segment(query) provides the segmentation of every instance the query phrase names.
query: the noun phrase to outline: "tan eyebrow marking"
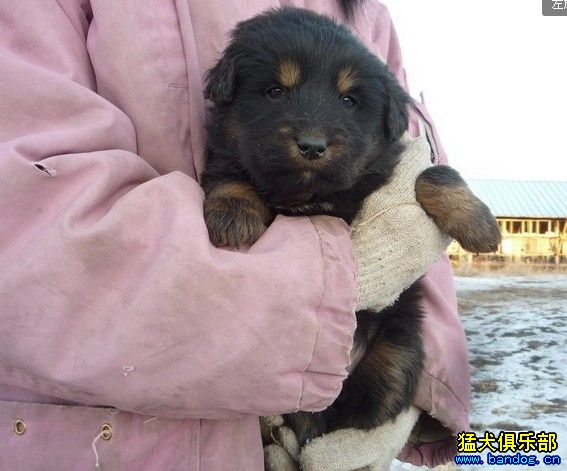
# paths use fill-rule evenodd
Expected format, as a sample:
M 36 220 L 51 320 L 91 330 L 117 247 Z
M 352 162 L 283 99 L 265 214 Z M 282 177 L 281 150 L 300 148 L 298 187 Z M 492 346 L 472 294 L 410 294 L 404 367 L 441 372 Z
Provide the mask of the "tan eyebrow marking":
M 351 90 L 355 86 L 356 82 L 356 75 L 353 69 L 349 66 L 342 68 L 339 72 L 337 76 L 337 88 L 340 94 L 344 94 Z
M 286 60 L 279 64 L 279 78 L 282 85 L 288 88 L 291 88 L 298 84 L 300 79 L 300 69 L 298 65 L 294 62 L 290 60 Z

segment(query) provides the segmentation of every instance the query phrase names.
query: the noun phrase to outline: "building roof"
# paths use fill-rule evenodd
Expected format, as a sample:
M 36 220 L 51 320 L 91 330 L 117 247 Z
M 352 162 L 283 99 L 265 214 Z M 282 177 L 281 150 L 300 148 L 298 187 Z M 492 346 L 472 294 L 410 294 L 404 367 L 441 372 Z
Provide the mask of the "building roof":
M 472 191 L 487 204 L 496 217 L 548 218 L 567 218 L 567 181 L 529 181 L 507 180 L 476 180 L 472 179 L 467 181 Z

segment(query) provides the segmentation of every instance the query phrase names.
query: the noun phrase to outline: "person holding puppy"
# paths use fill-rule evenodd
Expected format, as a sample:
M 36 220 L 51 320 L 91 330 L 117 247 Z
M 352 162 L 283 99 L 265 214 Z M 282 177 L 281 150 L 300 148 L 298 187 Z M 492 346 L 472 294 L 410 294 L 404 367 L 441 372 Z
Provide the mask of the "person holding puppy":
M 223 0 L 208 1 L 206 12 L 197 2 L 62 1 L 0 4 L 0 103 L 1 228 L 0 325 L 3 341 L 0 347 L 0 467 L 35 469 L 88 469 L 98 465 L 111 469 L 261 469 L 264 461 L 257 416 L 300 410 L 320 410 L 332 403 L 340 390 L 348 364 L 358 292 L 359 306 L 389 303 L 438 258 L 447 241 L 433 229 L 418 240 L 405 264 L 384 265 L 380 243 L 368 251 L 368 240 L 403 240 L 406 230 L 385 231 L 380 218 L 372 218 L 355 230 L 354 247 L 345 224 L 331 217 L 277 218 L 258 242 L 241 254 L 212 247 L 204 223 L 199 179 L 205 163 L 203 73 L 223 50 L 226 34 L 237 22 L 276 5 L 267 0 L 234 5 L 228 18 Z M 448 460 L 454 444 L 447 432 L 468 428 L 468 381 L 465 339 L 457 318 L 449 265 L 443 258 L 425 275 L 427 315 L 425 321 L 427 362 L 416 404 L 439 421 L 424 418 L 418 423 L 430 436 L 415 436 L 401 456 L 431 465 Z M 399 47 L 387 10 L 380 3 L 367 1 L 356 7 L 347 23 L 404 83 Z M 436 143 L 436 161 L 443 162 L 445 158 L 425 110 L 418 104 L 410 130 L 417 136 L 424 121 Z M 292 4 L 347 20 L 339 2 L 318 0 Z

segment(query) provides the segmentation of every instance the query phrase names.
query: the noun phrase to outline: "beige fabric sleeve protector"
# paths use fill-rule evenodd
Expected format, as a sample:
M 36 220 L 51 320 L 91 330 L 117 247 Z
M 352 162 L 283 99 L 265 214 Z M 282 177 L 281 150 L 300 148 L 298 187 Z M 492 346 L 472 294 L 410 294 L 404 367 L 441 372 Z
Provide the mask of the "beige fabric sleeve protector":
M 426 272 L 447 248 L 452 239 L 448 236 L 441 233 L 434 222 L 424 211 L 416 200 L 415 185 L 417 177 L 422 171 L 431 166 L 429 145 L 425 136 L 412 138 L 407 134 L 401 139 L 406 147 L 389 183 L 367 198 L 361 211 L 352 225 L 352 237 L 358 266 L 357 275 L 359 294 L 358 310 L 370 308 L 379 311 L 393 304 L 402 292 Z

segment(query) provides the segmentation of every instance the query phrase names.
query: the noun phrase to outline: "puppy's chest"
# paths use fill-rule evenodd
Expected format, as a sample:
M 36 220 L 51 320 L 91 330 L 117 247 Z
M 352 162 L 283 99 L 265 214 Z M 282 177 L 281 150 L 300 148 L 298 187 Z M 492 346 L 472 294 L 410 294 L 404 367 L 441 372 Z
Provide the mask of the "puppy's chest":
M 324 201 L 318 202 L 307 203 L 295 206 L 276 206 L 273 208 L 275 212 L 287 215 L 294 216 L 308 215 L 323 214 L 328 214 L 332 215 L 335 211 L 335 205 L 332 203 Z
M 282 205 L 272 206 L 272 211 L 276 214 L 281 214 L 289 216 L 302 216 L 325 215 L 333 216 L 341 218 L 348 224 L 352 222 L 361 208 L 365 197 L 380 185 L 356 185 L 352 188 L 335 193 L 323 198 L 310 201 L 303 203 L 291 205 Z

